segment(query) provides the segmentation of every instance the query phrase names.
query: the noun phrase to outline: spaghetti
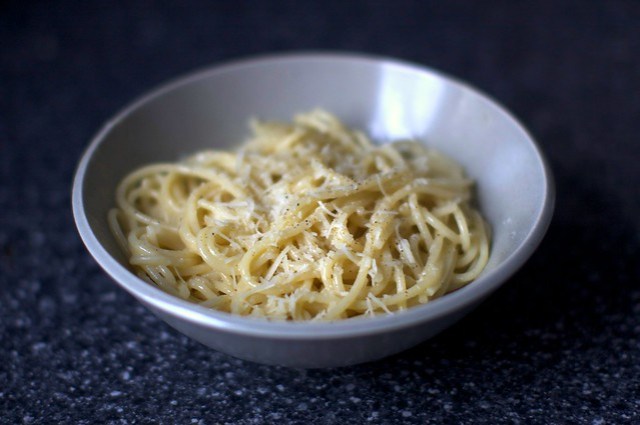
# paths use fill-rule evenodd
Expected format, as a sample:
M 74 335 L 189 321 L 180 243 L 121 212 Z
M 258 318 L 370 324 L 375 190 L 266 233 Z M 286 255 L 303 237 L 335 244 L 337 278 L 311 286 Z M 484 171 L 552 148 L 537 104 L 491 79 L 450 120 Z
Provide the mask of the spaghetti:
M 389 314 L 425 303 L 468 284 L 480 274 L 489 257 L 489 240 L 487 224 L 469 202 L 472 183 L 454 162 L 414 141 L 402 141 L 376 146 L 362 133 L 346 127 L 334 116 L 320 109 L 296 116 L 293 123 L 252 122 L 254 135 L 238 152 L 204 151 L 180 162 L 150 165 L 133 172 L 120 183 L 116 196 L 117 206 L 107 216 L 112 231 L 139 276 L 171 294 L 226 312 L 284 320 L 334 320 L 363 315 Z

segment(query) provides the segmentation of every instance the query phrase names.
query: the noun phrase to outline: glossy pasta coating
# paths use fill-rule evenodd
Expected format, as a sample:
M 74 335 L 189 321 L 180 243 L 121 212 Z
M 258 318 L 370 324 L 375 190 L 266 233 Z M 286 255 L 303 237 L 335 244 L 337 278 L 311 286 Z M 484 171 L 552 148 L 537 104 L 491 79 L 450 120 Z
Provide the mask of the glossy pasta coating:
M 365 315 L 389 314 L 437 298 L 474 280 L 484 268 L 489 256 L 488 228 L 479 213 L 469 205 L 472 182 L 465 177 L 462 169 L 450 160 L 415 141 L 401 141 L 377 146 L 361 133 L 346 127 L 337 118 L 321 109 L 296 116 L 292 123 L 252 122 L 253 136 L 238 152 L 205 151 L 176 164 L 154 164 L 133 172 L 122 181 L 116 193 L 117 206 L 109 214 L 110 227 L 139 276 L 172 294 L 226 312 L 284 320 L 333 320 Z

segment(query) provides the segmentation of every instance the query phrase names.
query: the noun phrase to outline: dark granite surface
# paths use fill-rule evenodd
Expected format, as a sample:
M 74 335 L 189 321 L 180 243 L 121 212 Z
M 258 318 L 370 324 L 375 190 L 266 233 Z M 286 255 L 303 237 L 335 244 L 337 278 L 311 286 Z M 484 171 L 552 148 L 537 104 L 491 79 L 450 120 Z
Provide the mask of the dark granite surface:
M 307 423 L 640 423 L 640 188 L 640 1 L 445 2 L 396 1 L 294 2 L 122 2 L 28 2 L 0 2 L 0 423 Z M 557 212 L 546 240 L 522 271 L 471 315 L 436 338 L 400 355 L 370 364 L 333 370 L 296 370 L 250 364 L 207 349 L 170 329 L 112 283 L 85 251 L 74 228 L 70 207 L 70 182 L 80 154 L 99 125 L 131 99 L 167 79 L 199 67 L 246 55 L 294 49 L 352 50 L 392 56 L 433 66 L 475 84 L 511 108 L 538 138 L 556 174 L 558 191 Z

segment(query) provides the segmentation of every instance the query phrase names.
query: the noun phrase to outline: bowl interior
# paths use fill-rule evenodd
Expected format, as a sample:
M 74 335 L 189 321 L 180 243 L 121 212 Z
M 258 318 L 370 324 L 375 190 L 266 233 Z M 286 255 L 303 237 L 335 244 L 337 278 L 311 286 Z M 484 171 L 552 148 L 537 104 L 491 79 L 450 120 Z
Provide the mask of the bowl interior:
M 391 61 L 360 57 L 327 55 L 297 55 L 242 62 L 201 72 L 166 86 L 130 106 L 105 126 L 91 145 L 80 167 L 74 197 L 80 197 L 77 207 L 86 217 L 87 228 L 103 250 L 125 267 L 127 263 L 111 235 L 106 220 L 107 212 L 114 204 L 115 187 L 124 175 L 141 165 L 154 162 L 174 161 L 202 149 L 229 149 L 242 142 L 249 134 L 247 123 L 249 117 L 288 120 L 296 113 L 320 107 L 334 113 L 348 124 L 364 130 L 375 140 L 381 143 L 400 138 L 416 138 L 457 160 L 476 182 L 478 203 L 492 230 L 492 255 L 483 275 L 491 274 L 513 253 L 526 245 L 532 232 L 544 233 L 541 217 L 549 214 L 549 176 L 537 147 L 518 123 L 500 107 L 483 95 L 467 86 L 429 70 Z

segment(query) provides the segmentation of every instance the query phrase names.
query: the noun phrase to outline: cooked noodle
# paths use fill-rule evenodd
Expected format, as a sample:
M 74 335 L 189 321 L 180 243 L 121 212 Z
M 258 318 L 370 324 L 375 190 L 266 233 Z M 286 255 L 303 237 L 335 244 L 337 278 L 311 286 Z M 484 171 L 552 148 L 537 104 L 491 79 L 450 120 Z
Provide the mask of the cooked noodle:
M 117 207 L 109 212 L 110 228 L 139 276 L 171 294 L 226 312 L 284 320 L 333 320 L 362 315 L 387 314 L 425 303 L 468 284 L 480 274 L 489 257 L 488 229 L 479 213 L 469 205 L 472 183 L 457 164 L 417 142 L 402 141 L 376 146 L 363 134 L 348 128 L 327 112 L 319 110 L 296 116 L 293 123 L 253 122 L 254 137 L 237 152 L 203 151 L 181 162 L 149 165 L 134 172 L 121 181 L 116 194 Z

